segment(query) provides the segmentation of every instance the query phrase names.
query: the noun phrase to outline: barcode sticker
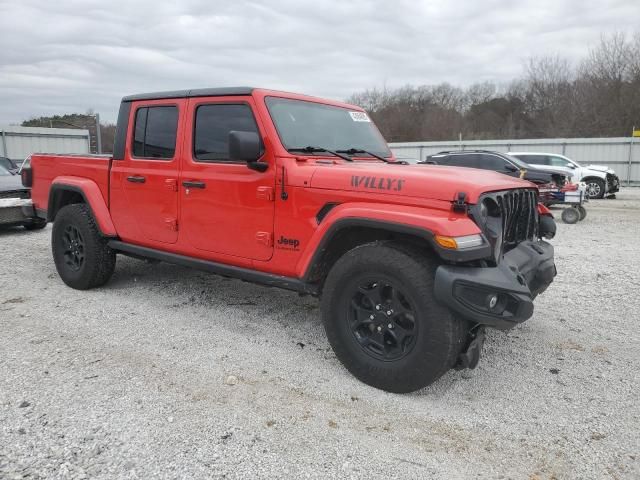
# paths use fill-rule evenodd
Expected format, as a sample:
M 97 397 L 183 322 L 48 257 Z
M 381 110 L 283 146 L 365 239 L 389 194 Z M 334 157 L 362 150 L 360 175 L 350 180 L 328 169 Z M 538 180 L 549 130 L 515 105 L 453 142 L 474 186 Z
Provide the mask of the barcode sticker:
M 368 116 L 365 112 L 354 111 L 350 111 L 349 113 L 353 121 L 358 122 L 370 122 L 370 120 Z

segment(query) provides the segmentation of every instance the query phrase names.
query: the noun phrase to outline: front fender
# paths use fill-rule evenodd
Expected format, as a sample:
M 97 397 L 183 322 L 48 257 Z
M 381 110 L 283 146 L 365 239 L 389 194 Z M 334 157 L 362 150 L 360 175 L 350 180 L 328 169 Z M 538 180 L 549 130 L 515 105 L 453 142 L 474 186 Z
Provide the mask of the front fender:
M 299 277 L 305 276 L 314 262 L 314 258 L 322 253 L 324 247 L 340 229 L 355 226 L 362 226 L 383 229 L 401 233 L 408 233 L 421 236 L 430 241 L 434 234 L 454 237 L 481 233 L 479 227 L 465 214 L 451 211 L 412 206 L 362 203 L 349 203 L 336 206 L 326 215 L 310 239 L 295 269 Z
M 106 202 L 102 194 L 98 185 L 92 180 L 80 177 L 66 176 L 55 177 L 52 183 L 49 194 L 48 211 L 48 220 L 53 221 L 58 210 L 65 205 L 60 205 L 61 192 L 66 191 L 70 191 L 75 192 L 81 195 L 89 206 L 100 230 L 103 235 L 111 237 L 117 236 L 117 232 L 114 225 Z

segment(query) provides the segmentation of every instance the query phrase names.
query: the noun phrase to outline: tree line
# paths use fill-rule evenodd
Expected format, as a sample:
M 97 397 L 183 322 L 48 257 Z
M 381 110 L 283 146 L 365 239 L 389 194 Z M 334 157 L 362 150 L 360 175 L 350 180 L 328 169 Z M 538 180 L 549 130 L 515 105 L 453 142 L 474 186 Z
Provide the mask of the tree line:
M 377 88 L 354 94 L 346 101 L 366 108 L 388 142 L 431 141 L 458 139 L 460 133 L 464 139 L 496 139 L 630 136 L 633 125 L 640 128 L 640 31 L 630 38 L 621 33 L 601 37 L 599 44 L 588 52 L 587 56 L 575 65 L 558 56 L 533 57 L 526 63 L 522 77 L 502 86 L 489 82 L 477 84 L 462 88 L 445 83 L 435 85 L 407 86 L 395 89 Z

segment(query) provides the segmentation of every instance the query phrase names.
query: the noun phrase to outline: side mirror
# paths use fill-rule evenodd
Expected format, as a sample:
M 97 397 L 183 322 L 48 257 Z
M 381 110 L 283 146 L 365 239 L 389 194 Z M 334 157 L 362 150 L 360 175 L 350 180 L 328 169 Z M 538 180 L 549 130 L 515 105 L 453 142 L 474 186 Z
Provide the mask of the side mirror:
M 256 132 L 240 131 L 229 131 L 229 152 L 231 160 L 246 162 L 248 167 L 251 169 L 263 172 L 268 168 L 268 164 L 257 162 L 261 155 L 261 145 L 259 136 Z
M 576 169 L 577 168 L 576 165 L 572 164 L 568 164 L 567 166 L 572 169 Z
M 516 167 L 509 163 L 505 163 L 505 170 L 509 172 L 515 172 L 519 170 Z

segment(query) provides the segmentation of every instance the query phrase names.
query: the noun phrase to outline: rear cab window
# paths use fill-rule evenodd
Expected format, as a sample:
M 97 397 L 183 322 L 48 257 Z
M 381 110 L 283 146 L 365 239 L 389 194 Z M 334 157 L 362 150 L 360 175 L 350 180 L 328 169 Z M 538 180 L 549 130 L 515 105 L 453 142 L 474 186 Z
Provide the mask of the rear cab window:
M 134 158 L 139 158 L 165 160 L 170 160 L 175 156 L 178 121 L 178 110 L 177 106 L 171 105 L 161 105 L 157 106 L 143 106 L 136 109 L 132 150 Z

